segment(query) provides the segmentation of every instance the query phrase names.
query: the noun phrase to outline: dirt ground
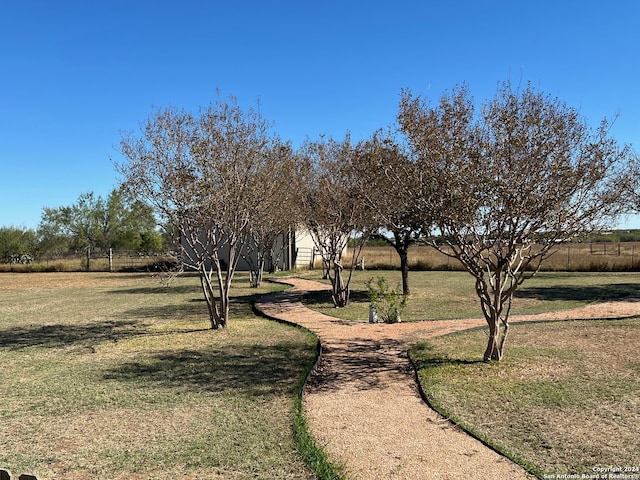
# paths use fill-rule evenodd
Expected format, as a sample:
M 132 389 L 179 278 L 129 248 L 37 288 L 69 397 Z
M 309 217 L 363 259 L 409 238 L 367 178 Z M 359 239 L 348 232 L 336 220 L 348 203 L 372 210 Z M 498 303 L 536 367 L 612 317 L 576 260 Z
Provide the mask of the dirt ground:
M 349 479 L 488 479 L 535 479 L 518 466 L 463 432 L 427 406 L 419 395 L 414 374 L 407 352 L 418 340 L 484 325 L 484 319 L 451 320 L 392 324 L 376 324 L 348 322 L 321 314 L 304 307 L 300 301 L 304 293 L 328 288 L 324 283 L 292 277 L 282 281 L 293 286 L 289 291 L 264 296 L 255 306 L 266 315 L 300 325 L 314 332 L 322 342 L 322 357 L 305 390 L 304 404 L 311 431 L 318 443 L 324 447 L 333 462 L 343 464 Z M 512 321 L 576 319 L 621 317 L 640 314 L 640 299 L 591 305 L 573 310 L 534 315 L 512 317 Z

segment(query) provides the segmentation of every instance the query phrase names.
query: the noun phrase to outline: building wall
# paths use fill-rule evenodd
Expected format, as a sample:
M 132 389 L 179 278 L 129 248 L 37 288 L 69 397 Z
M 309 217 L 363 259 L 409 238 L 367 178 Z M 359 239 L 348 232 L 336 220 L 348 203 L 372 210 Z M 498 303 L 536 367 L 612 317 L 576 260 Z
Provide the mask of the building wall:
M 315 249 L 312 237 L 305 230 L 293 231 L 279 236 L 271 253 L 271 261 L 268 260 L 265 266 L 265 271 L 284 270 L 291 270 L 297 268 L 307 268 L 311 266 L 315 257 L 314 252 Z M 237 271 L 248 271 L 250 268 L 249 262 L 242 257 L 238 260 Z M 223 246 L 219 253 L 221 260 L 228 258 L 228 246 Z M 256 256 L 255 252 L 249 253 L 255 261 Z M 183 246 L 188 252 L 189 246 L 183 243 Z M 247 256 L 247 247 L 243 255 Z

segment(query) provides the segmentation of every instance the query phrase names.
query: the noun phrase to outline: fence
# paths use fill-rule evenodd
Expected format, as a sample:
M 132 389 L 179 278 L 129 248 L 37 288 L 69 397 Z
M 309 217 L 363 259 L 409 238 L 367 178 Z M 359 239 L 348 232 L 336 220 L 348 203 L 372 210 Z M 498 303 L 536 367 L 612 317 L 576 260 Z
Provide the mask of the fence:
M 542 270 L 551 271 L 625 271 L 640 270 L 640 242 L 627 242 L 611 243 L 570 243 L 560 244 L 554 248 L 553 254 L 543 262 Z M 430 247 L 415 245 L 409 249 L 408 261 L 411 270 L 462 270 L 461 266 L 456 260 L 441 253 Z M 379 247 L 365 247 L 362 252 L 365 263 L 367 269 L 400 269 L 400 259 L 393 247 L 381 246 Z
M 110 250 L 108 255 L 109 271 L 113 272 L 124 271 L 157 271 L 169 269 L 177 264 L 178 260 L 176 255 L 171 253 L 150 253 L 131 251 L 116 251 Z
M 36 476 L 35 475 L 27 474 L 22 474 L 18 477 L 12 477 L 12 473 L 5 469 L 0 469 L 0 480 L 10 480 L 14 479 L 19 480 L 38 480 Z
M 88 261 L 86 254 L 58 255 L 54 257 L 34 258 L 28 262 L 20 263 L 0 263 L 0 271 L 17 272 L 58 272 L 81 271 L 109 271 L 113 272 L 134 271 L 160 271 L 172 268 L 178 261 L 177 256 L 171 252 L 166 253 L 127 251 L 112 251 L 105 253 L 94 252 Z

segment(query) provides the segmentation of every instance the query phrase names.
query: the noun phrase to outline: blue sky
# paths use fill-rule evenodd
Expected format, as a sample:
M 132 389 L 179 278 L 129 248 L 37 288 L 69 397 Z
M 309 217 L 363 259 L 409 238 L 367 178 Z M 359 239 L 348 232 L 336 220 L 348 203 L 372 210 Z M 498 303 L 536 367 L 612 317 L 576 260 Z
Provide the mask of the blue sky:
M 73 204 L 84 191 L 106 196 L 119 182 L 111 159 L 120 159 L 117 149 L 122 131 L 136 130 L 156 107 L 174 106 L 194 110 L 215 101 L 218 88 L 223 97 L 234 95 L 243 106 L 253 106 L 260 100 L 262 114 L 274 123 L 274 132 L 296 144 L 323 133 L 341 138 L 348 129 L 356 141 L 395 121 L 401 88 L 433 99 L 465 81 L 478 102 L 493 96 L 499 81 L 527 82 L 577 108 L 594 127 L 604 118 L 620 114 L 612 133 L 621 142 L 640 146 L 640 3 L 633 0 L 599 2 L 589 0 L 493 1 L 432 1 L 428 0 L 364 1 L 174 1 L 96 0 L 66 1 L 0 0 L 0 226 L 37 227 L 43 208 Z M 640 229 L 640 221 L 635 216 L 623 225 Z

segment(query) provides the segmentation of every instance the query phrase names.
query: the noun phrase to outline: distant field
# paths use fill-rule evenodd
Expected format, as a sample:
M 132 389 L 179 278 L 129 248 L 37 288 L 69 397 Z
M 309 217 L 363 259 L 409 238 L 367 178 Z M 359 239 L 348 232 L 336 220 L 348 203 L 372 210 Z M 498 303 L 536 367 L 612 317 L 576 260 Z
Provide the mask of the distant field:
M 269 283 L 259 290 L 249 289 L 247 278 L 240 273 L 234 282 L 232 316 L 227 330 L 208 331 L 208 319 L 197 277 L 182 277 L 166 288 L 147 274 L 72 273 L 0 274 L 0 466 L 18 474 L 31 471 L 43 479 L 148 479 L 152 478 L 263 479 L 309 479 L 314 477 L 305 466 L 293 440 L 292 419 L 296 389 L 315 357 L 315 339 L 302 331 L 259 318 L 252 313 L 250 302 L 258 294 L 283 287 Z
M 603 242 L 601 243 L 570 243 L 558 245 L 553 255 L 544 262 L 543 271 L 629 271 L 640 270 L 640 242 Z M 90 271 L 129 271 L 134 270 L 143 271 L 147 270 L 151 271 L 166 262 L 175 262 L 177 258 L 164 254 L 157 254 L 146 255 L 135 252 L 116 252 L 110 264 L 107 256 L 96 256 L 90 260 Z M 16 264 L 0 263 L 0 272 L 51 272 L 86 271 L 86 257 L 79 255 L 58 258 L 40 259 L 27 264 Z M 427 246 L 413 245 L 409 251 L 409 264 L 411 270 L 461 270 L 462 268 L 457 261 Z M 364 247 L 362 255 L 365 268 L 371 270 L 386 270 L 399 269 L 400 265 L 399 257 L 393 248 L 389 246 Z M 316 269 L 322 265 L 316 257 Z
M 558 245 L 553 255 L 543 263 L 543 270 L 548 271 L 619 271 L 640 270 L 640 243 L 633 242 L 608 243 L 569 243 Z M 457 261 L 427 246 L 412 246 L 409 251 L 409 265 L 412 270 L 458 270 L 462 268 Z M 363 251 L 364 264 L 366 269 L 396 269 L 400 267 L 399 257 L 392 247 L 382 246 L 380 247 L 366 247 Z

